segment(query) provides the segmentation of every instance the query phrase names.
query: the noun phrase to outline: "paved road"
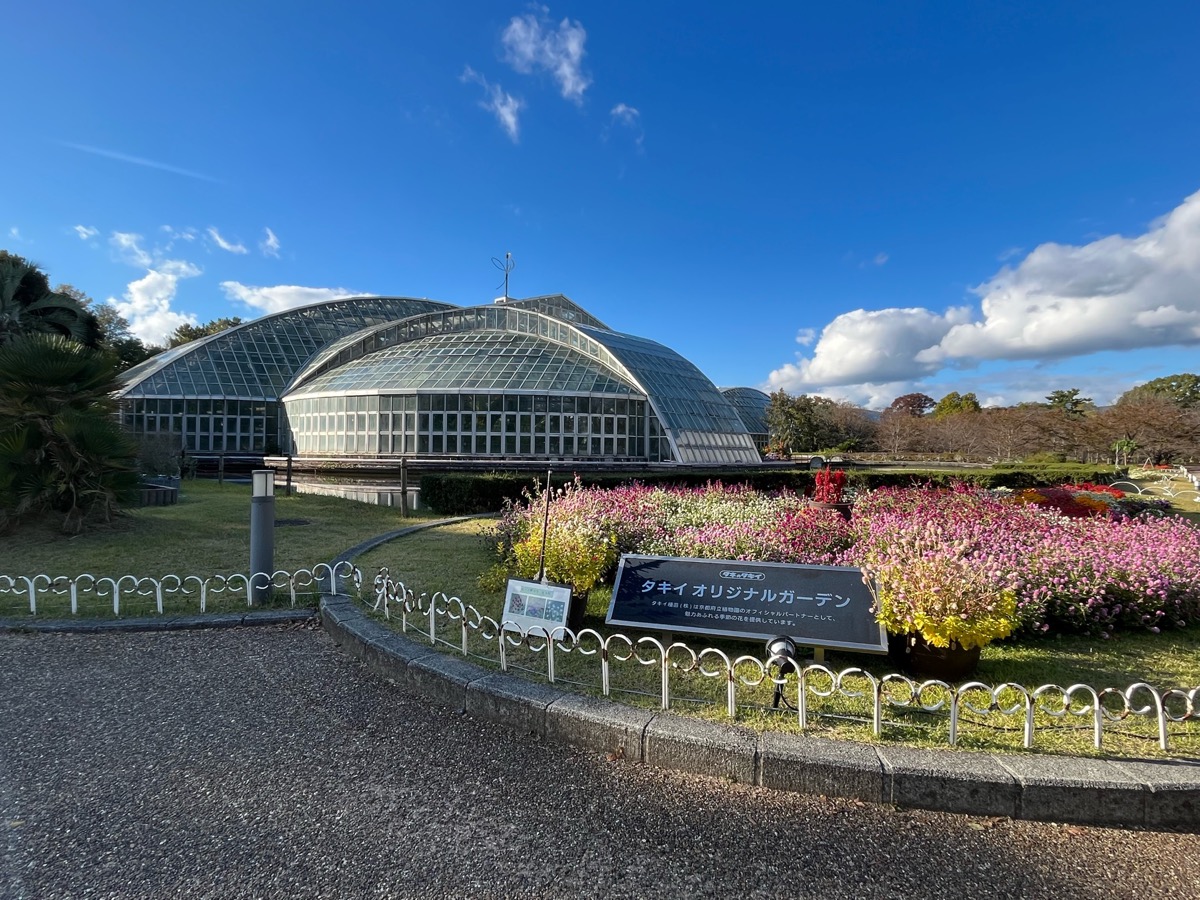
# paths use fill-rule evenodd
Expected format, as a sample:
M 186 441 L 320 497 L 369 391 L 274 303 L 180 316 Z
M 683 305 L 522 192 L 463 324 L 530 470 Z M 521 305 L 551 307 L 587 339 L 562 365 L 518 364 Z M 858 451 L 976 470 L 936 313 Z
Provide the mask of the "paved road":
M 778 793 L 658 771 L 544 743 L 435 707 L 380 680 L 340 653 L 319 630 L 298 626 L 163 634 L 0 635 L 0 896 L 6 898 L 621 897 L 1018 898 L 1200 898 L 1200 835 L 1109 830 L 890 810 L 843 801 Z

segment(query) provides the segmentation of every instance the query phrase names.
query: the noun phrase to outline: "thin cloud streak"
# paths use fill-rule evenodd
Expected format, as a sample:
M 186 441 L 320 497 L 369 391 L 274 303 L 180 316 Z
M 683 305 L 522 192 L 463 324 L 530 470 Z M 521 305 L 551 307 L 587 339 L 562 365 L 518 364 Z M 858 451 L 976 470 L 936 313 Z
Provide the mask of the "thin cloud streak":
M 235 243 L 229 241 L 223 237 L 215 226 L 211 226 L 206 230 L 210 237 L 220 249 L 238 255 L 244 255 L 248 253 L 247 248 L 239 242 Z
M 492 113 L 513 143 L 519 143 L 519 114 L 525 103 L 520 99 L 509 94 L 498 85 L 490 83 L 486 78 L 467 65 L 459 80 L 464 83 L 476 83 L 484 89 L 487 99 L 479 102 L 480 107 Z
M 272 230 L 268 226 L 265 230 L 265 239 L 259 243 L 260 250 L 264 256 L 269 256 L 278 259 L 281 244 L 278 238 Z
M 223 184 L 220 180 L 210 176 L 167 164 L 110 150 L 64 141 L 55 141 L 58 145 L 86 153 L 140 166 L 159 170 L 215 184 Z

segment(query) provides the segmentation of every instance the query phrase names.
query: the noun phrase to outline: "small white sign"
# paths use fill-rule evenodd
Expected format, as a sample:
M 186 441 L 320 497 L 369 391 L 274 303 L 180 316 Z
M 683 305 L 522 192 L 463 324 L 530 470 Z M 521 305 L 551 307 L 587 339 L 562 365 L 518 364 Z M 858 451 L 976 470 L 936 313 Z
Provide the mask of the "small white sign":
M 553 634 L 556 628 L 566 627 L 572 590 L 567 586 L 509 579 L 502 618 L 504 630 L 522 630 L 527 633 L 542 634 L 537 629 L 544 629 L 547 634 Z

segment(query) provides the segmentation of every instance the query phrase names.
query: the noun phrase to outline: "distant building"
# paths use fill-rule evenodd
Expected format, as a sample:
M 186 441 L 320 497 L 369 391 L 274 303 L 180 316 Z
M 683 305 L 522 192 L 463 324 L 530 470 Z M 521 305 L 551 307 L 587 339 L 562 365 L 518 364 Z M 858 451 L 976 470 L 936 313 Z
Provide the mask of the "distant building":
M 688 360 L 658 342 L 613 331 L 564 296 L 553 295 L 466 308 L 411 298 L 352 298 L 274 314 L 173 349 L 128 371 L 119 397 L 122 421 L 136 434 L 173 434 L 189 452 L 288 453 L 307 458 L 559 459 L 690 464 L 750 464 L 759 462 L 755 390 L 734 388 L 733 402 Z

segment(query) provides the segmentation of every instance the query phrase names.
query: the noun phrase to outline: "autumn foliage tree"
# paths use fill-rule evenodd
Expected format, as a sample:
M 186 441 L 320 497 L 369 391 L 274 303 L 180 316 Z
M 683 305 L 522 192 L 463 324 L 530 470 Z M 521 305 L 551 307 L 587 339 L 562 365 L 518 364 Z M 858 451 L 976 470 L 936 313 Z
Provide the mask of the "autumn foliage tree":
M 936 401 L 931 397 L 923 393 L 910 393 L 895 398 L 890 405 L 889 409 L 905 415 L 916 417 L 923 416 L 936 406 Z

